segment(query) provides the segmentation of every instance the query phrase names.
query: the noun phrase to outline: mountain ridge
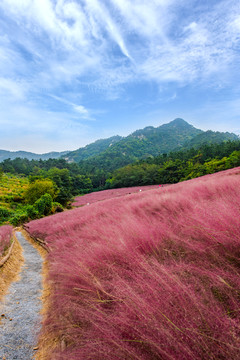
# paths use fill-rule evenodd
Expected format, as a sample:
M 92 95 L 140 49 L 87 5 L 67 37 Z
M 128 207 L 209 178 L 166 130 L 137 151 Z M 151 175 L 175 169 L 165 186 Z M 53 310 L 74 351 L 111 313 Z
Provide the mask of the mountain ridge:
M 178 118 L 169 123 L 160 126 L 156 128 L 149 126 L 139 130 L 134 131 L 133 133 L 123 138 L 104 151 L 96 155 L 83 160 L 81 158 L 77 159 L 77 155 L 78 151 L 75 151 L 75 160 L 78 160 L 82 170 L 85 173 L 91 173 L 95 171 L 94 169 L 100 169 L 104 172 L 111 172 L 118 168 L 123 167 L 138 160 L 157 156 L 161 154 L 168 153 L 185 149 L 192 147 L 198 146 L 205 142 L 209 143 L 213 143 L 230 140 L 239 140 L 238 136 L 234 134 L 215 132 L 211 131 L 207 132 L 196 128 L 182 119 Z M 71 159 L 71 152 L 68 156 L 68 159 Z M 196 143 L 195 145 L 194 139 L 196 139 Z
M 4 150 L 0 149 L 0 162 L 6 159 L 10 159 L 9 158 L 12 160 L 19 157 L 20 158 L 26 158 L 29 160 L 38 160 L 43 159 L 41 160 L 46 160 L 50 158 L 56 159 L 61 157 L 62 156 L 63 156 L 70 152 L 69 151 L 57 152 L 54 151 L 42 154 L 38 154 L 36 153 L 19 150 L 20 151 L 12 151 Z
M 104 139 L 100 139 L 83 147 L 77 149 L 73 151 L 54 152 L 50 152 L 43 154 L 36 154 L 31 152 L 21 151 L 15 151 L 0 150 L 0 162 L 8 158 L 13 159 L 18 157 L 37 160 L 41 159 L 44 160 L 51 158 L 55 159 L 62 158 L 70 163 L 73 162 L 91 161 L 95 159 L 102 161 L 102 157 L 106 156 L 107 162 L 111 161 L 111 157 L 115 158 L 119 158 L 118 162 L 121 167 L 140 158 L 145 158 L 149 156 L 156 156 L 162 153 L 167 153 L 173 151 L 201 145 L 205 143 L 239 139 L 239 136 L 233 133 L 225 132 L 214 132 L 210 130 L 204 131 L 196 128 L 180 117 L 157 127 L 149 126 L 135 131 L 125 137 L 117 135 Z
M 111 150 L 108 145 L 103 152 L 96 153 L 94 157 L 90 156 L 83 158 L 82 155 L 82 149 L 86 148 L 81 148 L 62 157 L 71 162 L 75 161 L 77 162 L 85 160 L 89 160 L 104 153 L 114 153 L 114 149 L 120 156 L 121 152 L 125 156 L 131 156 L 129 160 L 134 161 L 139 157 L 155 156 L 162 152 L 168 152 L 179 146 L 182 146 L 185 141 L 190 139 L 194 136 L 204 132 L 201 130 L 195 128 L 184 120 L 180 118 L 178 118 L 166 124 L 161 125 L 158 127 L 148 126 L 142 129 L 135 130 L 134 132 L 125 137 L 122 137 L 112 145 Z M 174 146 L 168 145 L 174 142 Z M 97 144 L 96 142 L 91 145 Z M 124 165 L 126 161 L 123 161 Z M 107 141 L 108 139 L 103 140 Z

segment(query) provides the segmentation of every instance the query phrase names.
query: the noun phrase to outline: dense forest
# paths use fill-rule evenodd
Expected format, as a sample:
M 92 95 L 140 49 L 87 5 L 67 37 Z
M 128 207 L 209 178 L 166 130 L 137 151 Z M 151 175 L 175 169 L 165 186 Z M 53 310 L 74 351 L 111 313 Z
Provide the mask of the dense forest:
M 32 160 L 17 158 L 13 160 L 8 159 L 3 161 L 0 165 L 3 172 L 14 174 L 21 174 L 29 177 L 30 183 L 38 179 L 50 179 L 56 184 L 59 190 L 57 201 L 64 204 L 73 196 L 91 191 L 112 187 L 134 186 L 141 185 L 164 183 L 173 183 L 234 167 L 239 165 L 240 140 L 235 141 L 226 141 L 219 144 L 205 144 L 195 148 L 162 154 L 158 156 L 136 161 L 126 166 L 120 167 L 113 171 L 110 171 L 114 165 L 116 158 L 109 159 L 110 165 L 105 171 L 100 161 L 92 166 L 89 160 L 82 161 L 78 163 L 69 163 L 64 159 Z
M 1 163 L 0 174 L 0 225 L 9 222 L 15 226 L 29 220 L 52 214 L 56 212 L 63 211 L 64 208 L 69 207 L 74 196 L 84 192 L 88 192 L 92 190 L 92 181 L 86 176 L 81 174 L 80 169 L 77 164 L 69 164 L 63 159 L 50 159 L 45 161 L 41 160 L 32 160 L 17 158 L 13 160 L 7 159 Z
M 89 159 L 75 163 L 69 163 L 65 159 L 33 160 L 19 158 L 4 160 L 0 165 L 0 177 L 2 192 L 0 196 L 0 211 L 1 223 L 11 222 L 15 226 L 30 219 L 37 218 L 63 210 L 63 208 L 70 207 L 74 196 L 105 189 L 160 184 L 171 184 L 228 169 L 235 167 L 240 165 L 240 140 L 235 141 L 225 141 L 219 144 L 204 144 L 199 147 L 172 152 L 150 157 L 136 161 L 112 171 L 111 169 L 118 164 L 118 157 L 109 159 L 109 167 L 103 170 L 101 162 L 95 162 L 94 167 Z M 17 193 L 13 192 L 14 185 Z M 19 183 L 19 187 L 15 186 Z

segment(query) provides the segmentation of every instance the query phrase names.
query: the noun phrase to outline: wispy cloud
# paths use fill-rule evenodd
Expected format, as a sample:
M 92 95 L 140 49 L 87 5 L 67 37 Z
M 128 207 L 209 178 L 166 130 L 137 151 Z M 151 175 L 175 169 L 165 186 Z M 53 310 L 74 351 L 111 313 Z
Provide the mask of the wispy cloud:
M 16 55 L 21 59 L 20 64 L 29 63 L 29 59 L 23 58 L 27 51 L 36 60 L 31 66 L 36 69 L 35 76 L 45 83 L 51 79 L 54 86 L 59 86 L 61 83 L 88 76 L 87 82 L 108 83 L 108 72 L 116 75 L 116 83 L 121 84 L 127 81 L 134 81 L 136 77 L 152 80 L 159 82 L 164 81 L 189 82 L 201 76 L 206 77 L 221 71 L 236 60 L 234 45 L 239 47 L 240 22 L 239 15 L 236 11 L 237 1 L 233 0 L 225 1 L 220 1 L 209 7 L 199 5 L 199 0 L 194 2 L 171 0 L 153 0 L 149 1 L 129 0 L 113 0 L 109 2 L 94 0 L 70 1 L 58 0 L 54 1 L 48 0 L 2 0 L 0 5 L 6 17 L 18 27 L 19 33 L 15 39 L 15 32 L 10 35 L 8 46 L 1 43 L 0 54 L 7 49 L 12 69 L 12 57 Z M 189 10 L 195 6 L 195 13 Z M 122 69 L 122 79 L 118 73 Z M 16 44 L 22 46 L 22 51 Z
M 22 100 L 25 98 L 26 88 L 26 84 L 22 84 L 15 80 L 10 79 L 2 77 L 0 77 L 0 94 L 2 98 L 5 97 L 7 97 L 13 101 L 13 100 L 17 101 Z
M 76 104 L 58 96 L 54 95 L 48 95 L 52 98 L 60 102 L 69 106 L 75 111 L 79 114 L 82 119 L 90 120 L 94 120 L 91 114 L 91 111 L 82 105 L 80 104 Z
M 193 0 L 112 0 L 0 0 L 0 102 L 6 107 L 23 102 L 25 109 L 29 108 L 31 113 L 35 110 L 39 115 L 42 110 L 57 114 L 56 101 L 65 105 L 64 113 L 68 109 L 70 118 L 78 115 L 78 122 L 93 119 L 93 115 L 98 109 L 92 109 L 93 103 L 89 104 L 89 98 L 94 94 L 101 93 L 102 99 L 115 101 L 123 95 L 126 86 L 145 82 L 151 82 L 161 87 L 174 83 L 177 88 L 191 84 L 216 88 L 229 84 L 238 71 L 240 43 L 240 12 L 238 0 L 201 1 Z M 53 94 L 52 101 L 46 100 L 49 94 Z M 8 114 L 1 114 L 5 118 L 9 118 Z

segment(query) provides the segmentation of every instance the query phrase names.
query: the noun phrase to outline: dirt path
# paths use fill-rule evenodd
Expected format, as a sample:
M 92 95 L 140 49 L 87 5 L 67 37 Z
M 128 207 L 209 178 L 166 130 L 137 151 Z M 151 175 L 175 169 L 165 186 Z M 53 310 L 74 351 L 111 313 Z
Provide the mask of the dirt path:
M 35 352 L 34 348 L 37 342 L 37 336 L 40 330 L 40 324 L 41 318 L 39 313 L 41 309 L 41 301 L 40 299 L 42 287 L 41 282 L 42 259 L 37 250 L 33 248 L 20 232 L 17 232 L 16 235 L 23 249 L 24 264 L 21 270 L 20 276 L 20 280 L 12 284 L 6 297 L 3 303 L 0 303 L 0 314 L 1 318 L 0 329 L 0 360 L 15 360 L 31 360 Z

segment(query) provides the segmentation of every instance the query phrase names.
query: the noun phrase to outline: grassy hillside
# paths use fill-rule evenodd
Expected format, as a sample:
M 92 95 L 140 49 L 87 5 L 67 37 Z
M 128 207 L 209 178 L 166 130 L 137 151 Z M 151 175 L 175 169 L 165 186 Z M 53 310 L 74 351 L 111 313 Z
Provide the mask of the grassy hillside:
M 12 174 L 3 174 L 0 178 L 0 225 L 8 221 L 9 218 L 13 215 L 15 210 L 20 207 L 23 200 L 23 194 L 29 183 L 28 178 L 14 175 Z
M 115 189 L 110 189 L 97 192 L 93 192 L 85 195 L 83 196 L 76 197 L 72 205 L 78 207 L 76 206 L 80 206 L 88 204 L 88 205 L 96 202 L 99 201 L 108 200 L 106 199 L 114 198 L 125 195 L 135 193 L 152 189 L 157 189 L 157 188 L 162 185 L 151 185 L 149 186 L 131 187 Z
M 240 296 L 239 268 L 240 264 L 240 214 L 239 210 L 240 196 L 240 167 L 237 168 L 170 186 L 123 196 L 99 202 L 29 223 L 28 230 L 33 236 L 42 238 L 49 247 L 49 271 L 48 284 L 51 288 L 51 295 L 42 332 L 43 345 L 53 336 L 56 347 L 52 354 L 48 349 L 47 358 L 52 360 L 61 359 L 79 360 L 83 359 L 110 360 L 128 359 L 149 360 L 157 359 L 166 360 L 240 359 Z
M 24 191 L 28 185 L 29 181 L 26 177 L 18 176 L 11 174 L 3 174 L 3 175 L 0 179 L 0 206 L 4 206 L 8 208 L 12 208 L 10 207 L 13 206 L 14 201 L 18 202 L 22 199 Z

